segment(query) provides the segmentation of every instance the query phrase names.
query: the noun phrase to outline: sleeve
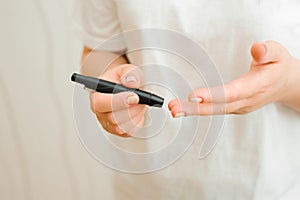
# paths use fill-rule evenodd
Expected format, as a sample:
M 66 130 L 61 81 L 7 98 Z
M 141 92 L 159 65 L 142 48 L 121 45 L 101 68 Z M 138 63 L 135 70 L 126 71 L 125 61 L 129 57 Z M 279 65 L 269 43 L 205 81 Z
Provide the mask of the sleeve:
M 75 32 L 82 41 L 84 45 L 92 49 L 101 51 L 120 52 L 124 52 L 126 49 L 126 45 L 123 38 L 121 34 L 122 31 L 118 17 L 117 8 L 113 0 L 76 0 L 75 3 L 73 17 L 73 25 Z

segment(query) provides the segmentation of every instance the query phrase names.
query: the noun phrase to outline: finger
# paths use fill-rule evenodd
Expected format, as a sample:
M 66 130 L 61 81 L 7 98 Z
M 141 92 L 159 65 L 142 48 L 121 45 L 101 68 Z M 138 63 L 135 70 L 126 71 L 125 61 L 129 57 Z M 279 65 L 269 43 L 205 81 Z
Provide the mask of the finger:
M 102 114 L 105 119 L 110 122 L 110 123 L 115 125 L 124 123 L 126 121 L 130 120 L 141 113 L 145 113 L 147 107 L 144 105 L 139 104 L 135 105 L 132 105 L 130 108 L 116 111 L 115 112 L 111 112 Z
M 278 62 L 285 58 L 288 53 L 286 49 L 280 44 L 278 42 L 272 41 L 266 41 L 268 42 L 263 42 L 265 43 L 258 42 L 253 45 L 251 49 L 251 54 L 253 58 L 257 65 L 260 65 L 274 62 Z
M 180 99 L 176 98 L 177 99 L 172 99 L 168 104 L 168 109 L 171 110 L 172 110 L 172 109 L 176 104 L 180 104 Z
M 224 94 L 224 88 L 221 86 L 217 86 L 219 87 L 209 88 L 199 88 L 194 91 L 188 96 L 188 100 L 191 102 L 196 103 L 200 103 L 216 101 L 221 101 L 220 99 L 218 100 L 216 98 L 216 94 L 220 93 L 219 94 L 223 93 Z M 224 96 L 226 95 L 222 95 Z
M 119 125 L 112 124 L 108 121 L 107 121 L 105 117 L 102 116 L 104 115 L 97 115 L 97 118 L 100 123 L 105 130 L 110 133 L 118 136 L 127 137 L 131 137 L 131 136 L 124 132 L 122 131 L 124 130 L 120 129 Z
M 197 104 L 199 103 L 192 103 L 186 100 L 180 99 L 179 99 L 175 101 L 179 103 L 177 104 L 175 104 L 170 111 L 171 111 L 171 115 L 175 118 L 181 117 L 184 116 L 197 115 L 201 115 L 205 116 L 208 115 L 212 115 L 214 112 L 213 113 L 213 108 L 211 103 Z M 219 108 L 218 114 L 219 113 L 222 113 Z M 215 111 L 216 114 L 217 112 L 218 111 Z M 216 110 L 216 108 L 214 109 Z M 224 108 L 223 110 L 225 110 Z
M 121 135 L 128 132 L 128 130 L 134 129 L 133 128 L 134 124 L 142 118 L 143 120 L 146 110 L 146 106 L 141 105 L 137 105 L 136 111 L 129 111 L 133 113 L 129 113 L 128 109 L 126 114 L 132 116 L 124 118 L 122 122 L 120 121 L 117 123 L 115 118 L 114 117 L 113 113 L 108 113 L 98 114 L 96 115 L 98 120 L 101 124 L 104 129 L 111 133 L 118 134 L 116 135 Z M 118 112 L 122 112 L 125 110 L 120 110 L 122 111 L 116 111 Z
M 263 76 L 259 73 L 255 71 L 251 71 L 225 85 L 211 88 L 200 88 L 194 91 L 190 94 L 188 98 L 190 102 L 198 103 L 202 102 L 203 103 L 230 103 L 235 101 L 239 101 L 244 99 L 249 98 L 263 91 L 262 89 L 266 81 Z
M 140 120 L 137 124 L 137 125 L 132 127 L 128 133 L 130 136 L 135 136 L 144 125 L 145 118 L 143 117 L 144 118 L 140 118 Z
M 143 74 L 141 69 L 140 68 L 133 65 L 125 65 L 118 71 L 118 75 L 121 83 L 122 84 L 127 87 L 134 88 L 138 88 L 142 86 L 143 82 Z
M 119 136 L 126 137 L 131 137 L 132 133 L 131 134 L 130 130 L 134 130 L 142 127 L 141 121 L 145 120 L 144 119 L 144 115 L 143 114 L 139 114 L 136 116 L 131 120 L 127 121 L 122 124 L 118 125 L 119 124 L 111 124 L 107 121 L 99 116 L 97 116 L 98 120 L 101 124 L 104 129 L 108 132 Z
M 90 94 L 91 110 L 95 113 L 102 113 L 120 110 L 123 109 L 130 107 L 132 105 L 138 104 L 139 100 L 139 96 L 134 93 L 130 92 L 124 92 L 116 94 L 106 94 L 102 93 L 94 92 Z
M 249 110 L 249 112 L 251 108 L 249 108 L 241 109 L 245 107 L 245 102 L 247 101 L 239 101 L 227 104 L 223 103 L 193 103 L 187 101 L 185 100 L 180 99 L 176 100 L 177 103 L 173 106 L 171 110 L 170 110 L 173 117 L 178 118 L 176 117 L 195 115 L 207 116 L 208 115 L 218 115 L 236 113 L 243 113 Z
M 144 120 L 144 113 L 140 113 L 133 118 L 132 119 L 125 122 L 119 125 L 120 130 L 121 129 L 123 133 L 127 133 L 128 135 L 132 135 L 134 134 L 130 131 L 132 130 L 136 128 L 138 128 L 136 129 L 142 128 L 141 124 L 142 123 L 140 122 Z
M 176 118 L 179 117 L 183 116 L 196 114 L 199 113 L 199 105 L 201 105 L 197 103 L 193 103 L 188 101 L 184 99 L 174 99 L 170 101 L 168 107 L 171 112 L 172 116 Z
M 110 125 L 107 127 L 105 127 L 105 130 L 110 133 L 118 136 L 124 137 L 128 138 L 126 137 L 131 137 L 131 135 L 130 135 L 125 132 L 117 125 Z
M 266 56 L 268 49 L 267 51 L 267 46 L 263 43 L 258 42 L 254 44 L 253 43 L 251 50 L 251 54 L 253 59 L 257 64 L 261 64 L 263 63 Z

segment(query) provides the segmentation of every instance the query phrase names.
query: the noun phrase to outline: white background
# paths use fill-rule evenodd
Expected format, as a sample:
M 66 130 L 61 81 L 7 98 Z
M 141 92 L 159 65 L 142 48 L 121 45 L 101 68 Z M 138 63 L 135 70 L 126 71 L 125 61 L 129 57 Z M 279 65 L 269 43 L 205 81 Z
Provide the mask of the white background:
M 0 5 L 0 22 L 1 26 L 0 37 L 0 158 L 0 200 L 6 200 L 10 199 L 15 200 L 29 199 L 34 200 L 61 199 L 65 200 L 90 199 L 107 199 L 111 197 L 103 197 L 100 192 L 107 189 L 109 185 L 108 180 L 102 180 L 102 174 L 112 172 L 98 163 L 86 152 L 78 139 L 73 119 L 72 102 L 73 85 L 70 81 L 71 73 L 79 70 L 80 57 L 82 46 L 72 30 L 72 14 L 73 0 L 62 1 L 58 0 L 11 0 L 7 1 L 1 0 Z

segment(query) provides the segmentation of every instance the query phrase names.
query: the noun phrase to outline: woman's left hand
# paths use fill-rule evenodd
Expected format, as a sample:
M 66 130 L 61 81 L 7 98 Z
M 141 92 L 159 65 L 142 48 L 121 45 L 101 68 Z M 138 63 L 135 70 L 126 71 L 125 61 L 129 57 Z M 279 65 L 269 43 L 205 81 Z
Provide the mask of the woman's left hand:
M 178 99 L 174 99 L 170 101 L 168 107 L 171 112 L 173 117 L 177 117 L 191 115 L 204 115 L 227 114 L 242 114 L 251 112 L 267 104 L 274 102 L 281 102 L 300 110 L 300 94 L 299 89 L 300 65 L 300 61 L 290 55 L 287 49 L 277 42 L 271 41 L 261 43 L 255 43 L 252 47 L 251 52 L 253 60 L 252 61 L 250 71 L 242 76 L 226 85 L 213 88 L 201 88 L 196 90 L 190 95 L 188 100 Z

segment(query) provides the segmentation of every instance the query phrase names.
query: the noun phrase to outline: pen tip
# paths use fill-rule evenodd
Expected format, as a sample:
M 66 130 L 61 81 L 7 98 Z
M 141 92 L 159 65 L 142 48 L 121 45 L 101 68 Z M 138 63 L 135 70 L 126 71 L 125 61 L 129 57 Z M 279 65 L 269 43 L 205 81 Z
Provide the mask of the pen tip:
M 76 78 L 77 74 L 75 73 L 73 73 L 71 77 L 71 81 L 73 81 L 74 82 Z

